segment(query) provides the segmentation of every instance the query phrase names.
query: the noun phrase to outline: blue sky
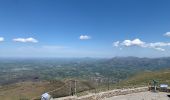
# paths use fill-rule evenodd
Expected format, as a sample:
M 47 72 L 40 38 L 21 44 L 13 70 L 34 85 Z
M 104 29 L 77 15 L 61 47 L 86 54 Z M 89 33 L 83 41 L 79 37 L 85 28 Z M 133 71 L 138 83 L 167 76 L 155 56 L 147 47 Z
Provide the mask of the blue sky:
M 126 56 L 149 57 L 159 57 L 170 56 L 170 1 L 168 0 L 0 0 L 0 57 L 105 57 Z

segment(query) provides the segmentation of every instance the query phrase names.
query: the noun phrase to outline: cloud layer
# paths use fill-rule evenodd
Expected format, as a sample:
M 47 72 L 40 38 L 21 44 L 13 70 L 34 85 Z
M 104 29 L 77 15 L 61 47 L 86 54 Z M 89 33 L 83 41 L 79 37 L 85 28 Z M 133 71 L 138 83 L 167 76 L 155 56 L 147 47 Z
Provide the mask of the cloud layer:
M 81 40 L 86 40 L 91 39 L 91 37 L 87 35 L 82 35 L 78 38 Z
M 13 41 L 18 42 L 27 43 L 28 42 L 33 43 L 37 43 L 39 41 L 31 37 L 29 38 L 17 38 L 13 39 Z
M 170 43 L 160 42 L 151 43 L 147 43 L 137 38 L 133 40 L 125 40 L 121 42 L 117 41 L 113 43 L 113 46 L 116 47 L 122 46 L 126 47 L 130 47 L 135 46 L 145 48 L 150 48 L 161 51 L 165 51 L 165 49 L 161 47 L 163 47 L 170 46 Z
M 3 42 L 4 40 L 4 38 L 2 37 L 0 37 L 0 42 Z

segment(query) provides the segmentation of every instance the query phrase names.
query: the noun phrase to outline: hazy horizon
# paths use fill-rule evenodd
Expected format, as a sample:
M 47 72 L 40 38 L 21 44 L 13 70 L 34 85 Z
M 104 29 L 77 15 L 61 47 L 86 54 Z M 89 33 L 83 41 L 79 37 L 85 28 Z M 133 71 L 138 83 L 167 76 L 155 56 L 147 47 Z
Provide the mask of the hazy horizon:
M 146 58 L 150 59 L 163 58 L 170 58 L 170 56 L 156 57 L 144 57 L 130 56 L 116 56 L 114 57 L 0 57 L 0 59 L 108 59 L 121 58 Z

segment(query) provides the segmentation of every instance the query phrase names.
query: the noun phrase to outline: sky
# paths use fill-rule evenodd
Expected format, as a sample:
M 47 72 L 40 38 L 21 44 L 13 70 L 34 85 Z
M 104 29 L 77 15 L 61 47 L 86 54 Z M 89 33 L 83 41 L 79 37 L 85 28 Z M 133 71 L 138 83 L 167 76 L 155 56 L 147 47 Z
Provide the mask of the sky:
M 0 57 L 96 57 L 107 58 L 121 56 L 153 57 L 166 57 L 170 56 L 170 0 L 0 0 Z

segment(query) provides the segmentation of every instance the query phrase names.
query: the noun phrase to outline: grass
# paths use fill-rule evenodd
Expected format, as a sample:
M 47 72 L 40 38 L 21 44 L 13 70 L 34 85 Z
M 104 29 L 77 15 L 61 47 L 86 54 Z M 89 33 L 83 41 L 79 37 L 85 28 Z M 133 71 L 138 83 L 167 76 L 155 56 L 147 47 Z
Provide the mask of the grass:
M 46 92 L 52 91 L 52 90 L 56 89 L 58 90 L 48 93 L 51 95 L 56 98 L 70 95 L 70 82 L 69 80 L 61 81 L 57 81 L 53 80 L 55 81 L 49 81 L 33 82 L 24 82 L 8 85 L 0 87 L 0 98 L 3 100 L 26 100 L 35 99 L 39 99 L 42 94 Z M 77 92 L 80 92 L 89 90 L 93 88 L 93 87 L 89 82 L 85 81 L 77 81 Z M 74 82 L 71 84 L 74 89 Z
M 28 100 L 26 99 L 30 100 L 30 99 L 35 97 L 37 98 L 43 93 L 47 91 L 50 91 L 52 88 L 57 87 L 61 87 L 63 83 L 62 82 L 58 82 L 58 84 L 57 85 L 50 82 L 44 81 L 42 82 L 23 82 L 9 85 L 5 86 L 2 86 L 0 89 L 0 98 L 3 100 Z
M 70 95 L 70 81 L 66 80 L 62 80 L 64 81 L 50 81 L 32 82 L 24 82 L 8 85 L 0 87 L 0 98 L 3 100 L 29 100 L 34 97 L 38 98 L 44 93 L 53 90 L 57 88 L 61 88 L 60 89 L 51 93 L 50 94 L 54 97 L 59 97 L 66 96 Z M 161 71 L 140 73 L 126 80 L 124 80 L 116 84 L 110 84 L 110 90 L 114 89 L 127 88 L 137 87 L 144 86 L 148 86 L 148 83 L 153 81 L 151 80 L 156 80 L 160 83 L 158 84 L 166 84 L 170 85 L 170 70 L 163 70 Z M 95 93 L 108 90 L 108 86 L 106 85 L 102 85 L 95 88 L 94 84 L 92 83 L 87 82 L 87 81 L 86 81 L 81 80 L 77 81 L 77 96 L 81 96 L 86 95 L 90 93 Z M 74 89 L 74 81 L 72 85 Z
M 140 73 L 125 80 L 118 82 L 120 83 L 114 84 L 110 84 L 110 85 L 109 89 L 111 90 L 116 89 L 120 89 L 125 88 L 123 89 L 130 88 L 135 88 L 139 87 L 148 86 L 148 83 L 152 82 L 152 80 L 157 80 L 158 82 L 158 84 L 168 84 L 170 87 L 170 70 L 163 70 L 159 71 L 149 72 Z M 85 91 L 81 93 L 78 93 L 78 96 L 80 96 L 88 94 L 89 92 L 92 93 L 96 93 L 106 91 L 108 91 L 108 85 L 102 85 L 98 87 L 97 86 L 95 91 L 95 89 L 89 91 Z
M 158 81 L 158 84 L 169 84 L 170 86 L 170 76 L 169 78 L 170 74 L 170 70 L 160 70 L 162 71 L 148 72 L 141 73 L 128 79 L 123 81 L 116 85 L 119 86 L 148 86 L 148 83 L 152 82 L 152 80 L 154 80 Z

